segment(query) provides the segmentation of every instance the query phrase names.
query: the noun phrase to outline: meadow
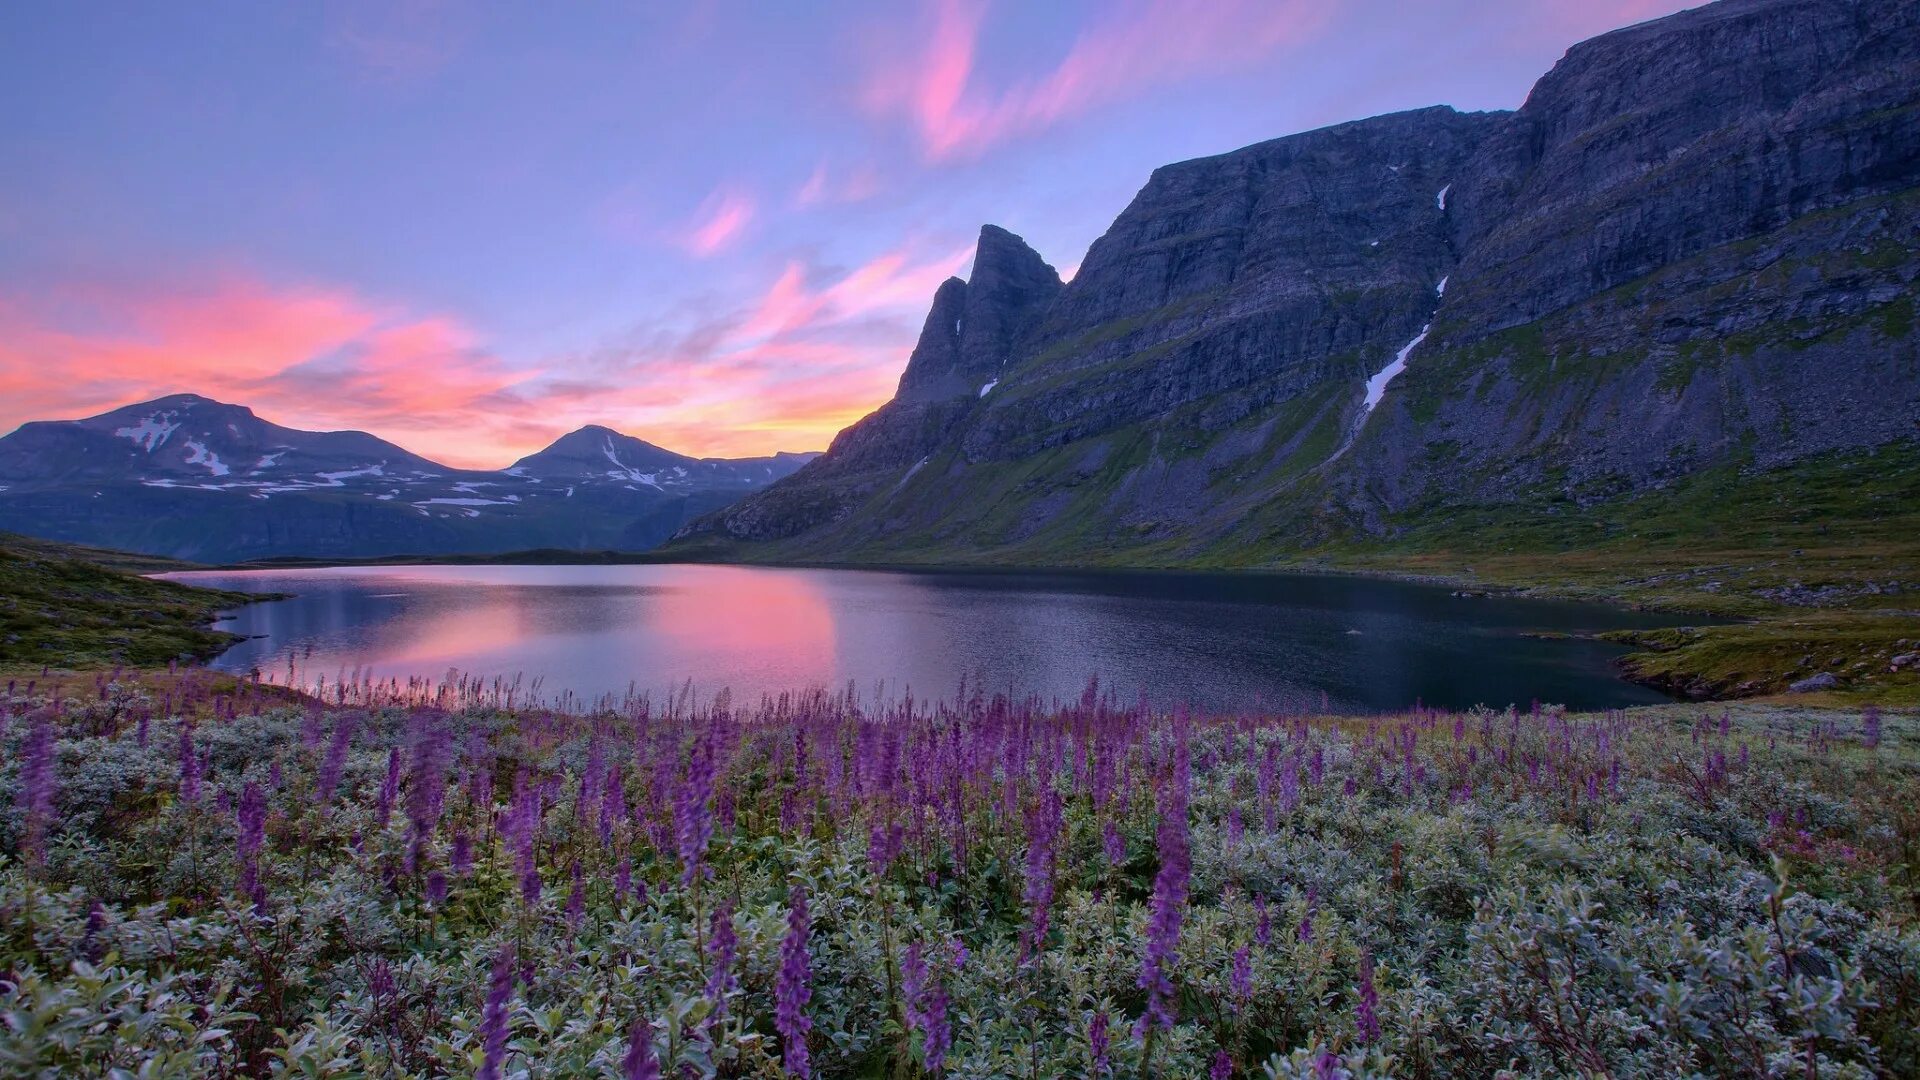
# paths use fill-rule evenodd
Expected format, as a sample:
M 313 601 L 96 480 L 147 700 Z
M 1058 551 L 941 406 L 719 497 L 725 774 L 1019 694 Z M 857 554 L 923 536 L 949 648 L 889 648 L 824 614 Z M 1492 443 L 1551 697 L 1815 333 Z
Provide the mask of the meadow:
M 948 698 L 873 703 L 850 689 L 736 703 L 724 696 L 541 706 L 498 684 L 334 685 L 306 695 L 186 671 L 14 679 L 0 700 L 0 1072 L 30 1076 L 932 1077 L 1865 1076 L 1920 1074 L 1920 721 L 1910 714 L 1746 704 L 1571 715 L 1551 706 L 1357 717 L 1152 711 L 1091 686 L 1077 702 L 1022 700 L 962 686 Z

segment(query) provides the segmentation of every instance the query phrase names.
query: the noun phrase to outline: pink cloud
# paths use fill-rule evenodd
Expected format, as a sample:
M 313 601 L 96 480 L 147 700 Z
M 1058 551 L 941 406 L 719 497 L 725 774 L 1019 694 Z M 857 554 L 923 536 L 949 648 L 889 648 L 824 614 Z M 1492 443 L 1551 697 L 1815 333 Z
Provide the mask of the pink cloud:
M 962 269 L 971 251 L 909 244 L 846 269 L 791 262 L 752 300 L 724 313 L 691 320 L 669 318 L 636 329 L 624 346 L 512 365 L 490 351 L 474 328 L 446 313 L 423 313 L 330 287 L 278 285 L 247 275 L 228 275 L 193 285 L 77 283 L 0 295 L 0 433 L 28 420 L 84 416 L 169 393 L 193 392 L 252 407 L 268 420 L 305 429 L 364 429 L 449 465 L 495 469 L 586 423 L 602 423 L 695 455 L 748 455 L 824 447 L 836 432 L 887 399 L 937 283 Z
M 745 193 L 729 189 L 722 189 L 709 196 L 696 213 L 694 223 L 683 238 L 683 246 L 696 256 L 707 257 L 722 251 L 738 238 L 753 219 L 757 208 L 755 200 Z
M 979 0 L 934 0 L 925 48 L 902 63 L 884 66 L 868 80 L 865 97 L 868 108 L 879 115 L 904 114 L 916 130 L 928 159 L 941 160 L 969 156 L 1003 140 L 1045 129 L 1064 119 L 1177 79 L 1257 62 L 1282 46 L 1301 41 L 1321 25 L 1327 10 L 1300 0 L 1207 0 L 1198 4 L 1173 0 L 1138 0 L 1083 33 L 1056 66 L 1035 78 L 999 88 L 980 86 L 976 65 L 981 23 L 987 6 Z
M 776 449 L 820 449 L 840 430 L 884 402 L 891 393 L 932 293 L 941 281 L 964 268 L 971 247 L 926 252 L 911 243 L 846 270 L 825 268 L 798 261 L 789 262 L 756 299 L 734 310 L 686 325 L 637 327 L 628 343 L 565 363 L 568 375 L 532 390 L 546 409 L 581 422 L 601 422 L 691 454 L 763 454 Z
M 837 203 L 848 204 L 861 202 L 873 197 L 881 191 L 882 185 L 878 170 L 870 165 L 864 165 L 842 172 L 833 172 L 824 162 L 817 166 L 794 196 L 793 204 L 800 207 Z
M 304 427 L 374 429 L 400 438 L 408 448 L 458 464 L 473 464 L 484 452 L 493 411 L 483 408 L 535 373 L 514 370 L 475 346 L 472 332 L 446 316 L 413 314 L 336 290 L 276 287 L 248 278 L 230 277 L 191 288 L 82 285 L 51 289 L 30 297 L 0 296 L 0 429 L 28 420 L 88 414 L 172 392 L 190 391 L 255 407 L 269 418 Z

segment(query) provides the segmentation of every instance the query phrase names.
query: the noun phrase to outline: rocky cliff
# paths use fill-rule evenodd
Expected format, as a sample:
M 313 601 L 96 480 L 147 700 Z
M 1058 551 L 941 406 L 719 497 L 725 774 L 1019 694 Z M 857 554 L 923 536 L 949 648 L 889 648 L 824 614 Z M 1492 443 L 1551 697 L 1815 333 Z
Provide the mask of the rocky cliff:
M 1820 454 L 1920 439 L 1920 366 L 1912 320 L 1920 256 L 1920 5 L 1892 0 L 1726 0 L 1575 45 L 1513 113 L 1464 114 L 1440 107 L 1343 124 L 1157 170 L 1063 288 L 1050 289 L 1022 244 L 993 290 L 991 338 L 961 349 L 978 290 L 973 282 L 943 285 L 895 400 L 842 434 L 827 454 L 791 478 L 689 527 L 688 542 L 748 541 L 747 558 L 1233 562 L 1350 535 L 1383 536 L 1454 506 L 1554 502 L 1579 507 L 1653 491 L 1707 468 L 1785 468 Z

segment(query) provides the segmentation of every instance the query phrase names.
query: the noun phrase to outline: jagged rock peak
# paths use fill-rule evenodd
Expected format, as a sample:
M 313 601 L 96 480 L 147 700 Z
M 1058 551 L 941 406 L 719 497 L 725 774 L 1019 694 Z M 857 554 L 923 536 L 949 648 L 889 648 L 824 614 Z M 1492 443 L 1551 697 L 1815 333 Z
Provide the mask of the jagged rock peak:
M 1058 272 L 1018 236 L 990 223 L 982 227 L 969 280 L 949 279 L 939 287 L 917 344 L 902 375 L 896 399 L 903 402 L 929 402 L 980 394 L 998 375 L 1020 337 L 1031 329 L 1062 288 Z

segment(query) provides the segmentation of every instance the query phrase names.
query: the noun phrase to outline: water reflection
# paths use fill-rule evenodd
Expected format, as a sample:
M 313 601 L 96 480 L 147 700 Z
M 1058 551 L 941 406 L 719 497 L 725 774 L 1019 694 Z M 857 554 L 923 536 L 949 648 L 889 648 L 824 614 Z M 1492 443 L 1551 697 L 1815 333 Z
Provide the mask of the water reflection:
M 1542 640 L 1527 631 L 1576 632 L 1674 621 L 1595 605 L 1459 598 L 1437 587 L 1342 577 L 1077 573 L 929 573 L 694 566 L 483 566 L 351 568 L 179 575 L 225 588 L 296 593 L 293 599 L 250 606 L 226 626 L 252 637 L 216 661 L 224 669 L 284 676 L 291 664 L 300 680 L 360 670 L 382 677 L 443 677 L 448 671 L 539 678 L 546 693 L 624 694 L 631 685 L 658 694 L 689 680 L 703 693 L 727 686 L 740 696 L 853 682 L 863 692 L 947 694 L 965 677 L 1006 688 L 1069 699 L 1094 675 L 1124 695 L 1222 708 L 1329 702 L 1347 708 L 1402 708 L 1418 700 L 1448 706 L 1525 704 L 1534 698 L 1588 708 L 1658 701 L 1659 694 L 1615 680 L 1608 665 L 1616 649 L 1590 641 Z

